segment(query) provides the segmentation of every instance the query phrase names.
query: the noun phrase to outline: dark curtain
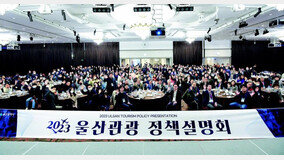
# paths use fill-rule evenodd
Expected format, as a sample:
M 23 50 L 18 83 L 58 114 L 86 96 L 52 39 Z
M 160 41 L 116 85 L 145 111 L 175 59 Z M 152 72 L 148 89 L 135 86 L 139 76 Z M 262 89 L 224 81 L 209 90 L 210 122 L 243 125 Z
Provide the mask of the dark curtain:
M 119 43 L 110 43 L 106 42 L 99 45 L 92 43 L 86 43 L 85 59 L 85 65 L 89 66 L 90 65 L 99 65 L 110 66 L 115 65 L 113 64 L 119 65 Z
M 69 69 L 71 65 L 77 66 L 78 65 L 82 65 L 86 66 L 91 65 L 104 65 L 109 66 L 115 64 L 119 64 L 119 43 L 106 42 L 100 45 L 97 45 L 93 43 L 79 44 L 75 43 L 73 44 L 68 43 L 50 44 L 45 44 L 45 46 L 42 44 L 24 44 L 20 45 L 21 50 L 4 50 L 0 51 L 0 75 L 4 74 L 27 73 L 28 70 L 35 70 L 39 72 L 47 72 L 52 71 L 52 69 L 63 67 Z
M 174 41 L 173 44 L 173 62 L 174 64 L 191 65 L 201 65 L 202 63 L 202 43 L 201 41 L 197 41 L 190 43 L 183 41 L 182 42 L 178 41 Z
M 284 57 L 284 49 L 283 47 L 277 48 L 268 48 L 268 43 L 271 43 L 268 41 L 232 41 L 232 65 L 236 66 L 237 67 L 243 67 L 256 65 L 258 71 L 269 70 L 274 71 L 278 71 L 283 72 L 284 70 L 284 65 L 283 61 Z
M 74 43 L 73 45 L 72 43 L 73 51 L 73 55 L 74 55 L 73 59 L 73 63 L 72 63 L 74 66 L 83 65 L 84 61 L 84 44 L 82 43 Z
M 0 61 L 1 73 L 9 74 L 20 73 L 25 73 L 29 70 L 34 70 L 42 72 L 46 72 L 59 67 L 66 67 L 71 65 L 71 49 L 70 44 L 45 44 L 45 46 L 42 44 L 20 44 L 21 50 L 2 50 L 0 53 Z

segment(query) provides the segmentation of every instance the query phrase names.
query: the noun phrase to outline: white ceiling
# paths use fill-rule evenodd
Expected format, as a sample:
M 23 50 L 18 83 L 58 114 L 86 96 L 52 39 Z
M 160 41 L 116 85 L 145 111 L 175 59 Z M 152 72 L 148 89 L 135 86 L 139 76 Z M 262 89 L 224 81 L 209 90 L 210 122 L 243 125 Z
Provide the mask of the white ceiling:
M 38 12 L 40 5 L 20 5 L 15 9 L 10 11 L 6 11 L 4 15 L 0 15 L 0 40 L 6 38 L 16 43 L 17 35 L 21 35 L 21 43 L 67 43 L 76 42 L 73 29 L 79 34 L 82 42 L 93 42 L 99 35 L 103 36 L 103 41 L 133 41 L 142 40 L 131 28 L 131 24 L 138 23 L 140 19 L 135 19 L 136 13 L 133 12 L 133 5 L 114 5 L 114 12 L 108 13 L 92 13 L 93 4 L 71 4 L 65 5 L 61 4 L 51 5 L 48 6 L 54 11 L 50 14 L 42 14 Z M 151 5 L 151 8 L 156 10 L 152 10 L 150 14 L 152 20 L 150 21 L 151 25 L 160 26 L 164 23 L 166 30 L 166 38 L 156 40 L 165 40 L 169 41 L 178 40 L 184 40 L 187 38 L 194 38 L 198 40 L 202 40 L 206 34 L 209 27 L 211 27 L 212 40 L 237 39 L 241 33 L 248 39 L 265 39 L 279 36 L 279 32 L 284 37 L 283 27 L 272 29 L 268 28 L 268 21 L 278 18 L 283 18 L 284 11 L 278 11 L 274 6 L 268 5 L 245 5 L 245 9 L 241 11 L 233 11 L 233 5 L 214 5 L 198 4 L 194 5 L 194 11 L 190 12 L 175 12 L 176 5 L 172 5 L 174 10 L 170 10 L 168 5 Z M 244 29 L 239 30 L 237 36 L 234 35 L 234 30 L 238 28 L 239 23 L 242 19 L 247 20 L 249 26 Z M 252 17 L 257 11 L 259 7 L 262 7 L 262 12 L 257 18 Z M 26 11 L 31 11 L 34 21 L 30 22 Z M 255 38 L 253 30 L 260 29 L 260 35 Z M 64 21 L 60 10 L 65 10 L 67 20 Z M 267 28 L 271 32 L 266 35 L 262 35 L 263 29 Z M 29 38 L 32 34 L 34 41 L 30 41 Z M 214 19 L 220 19 L 216 25 Z M 126 24 L 126 29 L 123 31 L 123 24 Z M 160 14 L 158 8 L 163 8 Z M 92 34 L 96 28 L 96 35 Z M 154 40 L 149 37 L 145 40 Z M 158 19 L 160 15 L 164 19 Z

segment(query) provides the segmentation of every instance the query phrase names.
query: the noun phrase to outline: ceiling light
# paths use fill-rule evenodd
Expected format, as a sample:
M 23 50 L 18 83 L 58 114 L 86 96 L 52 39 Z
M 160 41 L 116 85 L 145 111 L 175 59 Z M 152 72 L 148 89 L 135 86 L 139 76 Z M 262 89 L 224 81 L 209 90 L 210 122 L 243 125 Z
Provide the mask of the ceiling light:
M 147 24 L 142 24 L 138 23 L 140 24 L 135 24 L 131 26 L 130 27 L 131 31 L 132 31 L 137 35 L 143 40 L 145 40 L 148 36 L 149 38 L 150 32 L 150 28 L 154 26 L 150 24 L 145 23 Z
M 39 13 L 44 14 L 51 14 L 53 12 L 50 7 L 49 5 L 43 4 L 41 5 L 40 6 L 38 10 Z
M 189 37 L 196 38 L 200 37 L 204 37 L 206 35 L 206 31 L 187 31 L 186 36 Z
M 242 28 L 248 26 L 248 23 L 245 21 L 243 21 L 239 23 L 239 28 Z
M 245 9 L 245 5 L 241 4 L 234 4 L 233 7 L 233 11 L 241 11 Z
M 103 32 L 96 32 L 95 40 L 96 39 L 103 39 L 104 35 Z
M 208 40 L 209 43 L 210 41 L 211 43 L 212 39 L 211 35 L 207 35 L 209 36 L 205 36 L 204 40 Z
M 61 13 L 63 17 L 63 20 L 66 21 L 66 14 L 64 10 L 61 10 Z
M 76 42 L 79 43 L 80 43 L 80 38 L 79 33 L 76 37 Z
M 93 40 L 97 45 L 99 45 L 104 41 L 101 39 L 97 39 Z
M 30 22 L 33 22 L 33 18 L 31 12 L 29 11 L 28 10 L 27 15 L 29 18 Z
M 207 32 L 208 35 L 211 30 L 211 28 L 209 28 Z
M 108 7 L 94 7 L 93 10 L 94 13 L 107 13 L 111 12 L 111 9 Z
M 133 8 L 134 12 L 150 12 L 151 11 L 151 7 L 147 6 L 142 6 L 144 7 L 139 6 L 137 7 L 135 7 Z
M 266 28 L 263 32 L 263 35 L 269 33 L 269 32 Z
M 124 23 L 125 27 L 122 28 L 124 29 L 128 29 L 128 28 L 142 39 L 146 39 L 150 34 L 150 30 L 152 27 L 156 27 L 155 23 L 153 22 L 153 18 L 154 10 L 152 9 L 148 12 L 133 12 L 133 8 L 138 6 L 134 4 L 128 4 L 124 5 L 116 6 L 114 12 L 111 12 L 111 16 L 115 19 Z M 171 10 L 168 5 L 161 5 L 161 20 L 166 21 L 173 17 L 176 13 L 175 10 Z M 152 5 L 149 6 L 152 7 Z M 162 21 L 161 24 L 163 23 Z
M 194 9 L 194 7 L 192 6 L 185 6 L 179 7 L 180 6 L 176 7 L 176 11 L 178 12 L 185 11 L 193 11 Z
M 195 39 L 193 38 L 188 38 L 185 40 L 189 43 L 191 43 L 195 41 Z
M 259 30 L 257 28 L 255 31 L 255 36 L 258 36 L 259 34 Z
M 220 19 L 219 18 L 215 18 L 217 19 L 214 19 L 216 25 L 217 25 Z
M 21 36 L 19 35 L 17 35 L 17 41 L 21 41 Z
M 110 4 L 112 11 L 113 13 L 114 11 L 114 4 Z
M 253 16 L 256 17 L 262 12 L 260 7 L 259 9 L 258 7 L 258 10 L 256 14 Z

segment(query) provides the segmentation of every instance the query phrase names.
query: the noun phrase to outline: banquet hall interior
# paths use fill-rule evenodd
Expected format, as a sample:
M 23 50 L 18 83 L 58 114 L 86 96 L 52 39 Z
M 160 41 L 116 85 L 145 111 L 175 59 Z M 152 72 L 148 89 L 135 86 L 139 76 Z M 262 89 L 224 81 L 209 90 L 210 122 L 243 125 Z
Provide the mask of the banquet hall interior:
M 207 5 L 203 4 L 191 5 L 182 4 L 178 5 L 146 5 L 142 4 L 108 5 L 99 4 L 95 5 L 81 4 L 67 5 L 12 5 L 2 4 L 0 11 L 0 45 L 0 76 L 0 107 L 11 109 L 56 110 L 129 111 L 188 110 L 235 109 L 283 107 L 283 77 L 283 43 L 284 38 L 283 23 L 283 5 Z
M 15 110 L 19 112 L 42 113 L 66 113 L 88 111 L 83 113 L 131 113 L 135 112 L 174 113 L 206 113 L 212 110 L 220 113 L 258 109 L 280 109 L 284 107 L 284 4 L 154 4 L 40 4 L 36 5 L 28 4 L 0 4 L 0 109 L 7 110 Z M 283 140 L 272 152 L 284 154 L 279 147 L 283 147 Z M 269 146 L 265 153 L 270 153 Z M 265 142 L 261 142 L 265 148 Z

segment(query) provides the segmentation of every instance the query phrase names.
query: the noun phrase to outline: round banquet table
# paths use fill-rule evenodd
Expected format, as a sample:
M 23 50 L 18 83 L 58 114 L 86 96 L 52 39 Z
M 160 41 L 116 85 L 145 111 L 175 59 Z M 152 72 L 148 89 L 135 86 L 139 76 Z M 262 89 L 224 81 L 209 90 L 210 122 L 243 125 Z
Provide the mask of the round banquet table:
M 269 94 L 272 93 L 276 93 L 276 90 L 272 88 L 267 89 L 269 88 L 262 88 L 262 90 L 261 88 L 262 92 Z M 284 89 L 282 89 L 280 90 L 283 97 L 284 97 Z
M 251 76 L 251 78 L 253 81 L 257 81 L 256 80 L 261 78 L 268 79 L 270 77 L 268 76 Z
M 66 110 L 83 109 L 83 105 L 84 101 L 87 96 L 88 95 L 78 94 L 74 97 L 70 97 L 70 95 L 58 96 L 58 100 L 56 104 L 57 105 L 62 106 L 62 109 L 65 110 Z M 75 108 L 73 108 L 73 103 L 75 103 Z M 60 107 L 59 109 L 61 109 Z
M 168 100 L 167 96 L 161 91 L 149 90 L 144 90 L 142 91 L 136 91 L 132 92 L 129 94 L 128 95 L 130 102 L 134 107 L 134 110 L 139 111 L 158 111 L 165 110 Z
M 231 93 L 227 94 L 224 92 L 216 93 L 215 91 L 215 96 L 218 102 L 218 103 L 222 105 L 224 109 L 233 109 L 231 108 L 230 108 L 229 104 L 233 102 L 236 95 Z
M 265 107 L 269 108 L 273 108 L 278 107 L 277 104 L 276 102 L 275 104 L 275 100 L 274 97 L 275 99 L 278 95 L 276 94 L 276 90 L 272 88 L 262 88 L 261 90 L 263 93 L 266 104 L 264 105 L 268 105 Z M 281 89 L 281 94 L 284 99 L 284 89 Z M 281 107 L 284 105 L 282 102 Z
M 13 92 L 13 93 L 9 95 L 4 93 L 1 94 L 0 99 L 0 108 L 7 109 L 24 109 L 26 104 L 26 99 L 30 97 L 29 96 L 28 92 Z

